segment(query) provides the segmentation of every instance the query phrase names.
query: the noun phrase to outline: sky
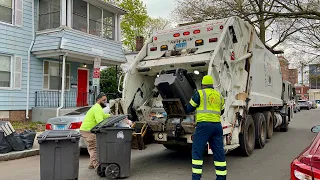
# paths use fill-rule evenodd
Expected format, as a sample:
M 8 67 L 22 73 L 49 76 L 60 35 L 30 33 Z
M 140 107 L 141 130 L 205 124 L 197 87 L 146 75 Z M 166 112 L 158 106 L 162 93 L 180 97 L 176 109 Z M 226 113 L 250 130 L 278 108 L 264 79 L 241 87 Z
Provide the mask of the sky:
M 148 14 L 148 15 L 155 18 L 158 17 L 166 18 L 170 18 L 171 12 L 174 10 L 176 2 L 173 0 L 142 0 L 145 5 L 146 3 Z

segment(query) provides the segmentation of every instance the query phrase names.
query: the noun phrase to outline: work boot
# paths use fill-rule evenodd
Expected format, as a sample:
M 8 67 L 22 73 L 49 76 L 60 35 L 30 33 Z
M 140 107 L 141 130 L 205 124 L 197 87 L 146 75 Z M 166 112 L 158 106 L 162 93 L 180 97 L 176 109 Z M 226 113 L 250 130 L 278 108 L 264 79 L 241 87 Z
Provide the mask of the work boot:
M 93 164 L 90 160 L 90 164 L 88 165 L 88 169 L 95 169 Z

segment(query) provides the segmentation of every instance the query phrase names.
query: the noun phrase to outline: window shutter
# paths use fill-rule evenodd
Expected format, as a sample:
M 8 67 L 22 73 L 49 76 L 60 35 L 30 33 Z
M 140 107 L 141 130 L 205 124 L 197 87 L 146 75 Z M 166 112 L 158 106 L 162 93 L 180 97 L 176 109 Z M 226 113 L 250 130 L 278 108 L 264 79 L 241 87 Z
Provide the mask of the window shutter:
M 22 79 L 22 58 L 20 57 L 15 57 L 14 66 L 14 89 L 21 89 Z
M 15 25 L 18 26 L 22 27 L 23 23 L 23 0 L 15 0 Z

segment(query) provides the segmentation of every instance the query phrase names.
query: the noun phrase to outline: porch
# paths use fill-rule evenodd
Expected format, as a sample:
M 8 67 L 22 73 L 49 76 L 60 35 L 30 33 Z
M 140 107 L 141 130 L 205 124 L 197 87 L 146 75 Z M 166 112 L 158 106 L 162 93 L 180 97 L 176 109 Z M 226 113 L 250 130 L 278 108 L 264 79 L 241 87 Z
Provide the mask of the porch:
M 69 108 L 73 108 L 87 106 L 93 105 L 95 101 L 94 100 L 94 95 L 96 95 L 92 92 L 84 92 L 70 91 L 68 92 L 64 92 L 64 100 L 63 107 L 64 109 Z M 59 91 L 36 91 L 35 94 L 35 107 L 50 108 L 56 108 L 60 107 L 61 103 L 60 99 L 61 97 L 61 92 Z
M 99 93 L 99 75 L 93 72 L 98 72 L 101 66 L 120 65 L 127 62 L 122 49 L 120 27 L 120 16 L 126 12 L 106 2 L 98 0 L 79 0 L 75 4 L 73 0 L 44 0 L 39 2 L 39 9 L 38 30 L 31 51 L 33 55 L 37 60 L 40 65 L 43 63 L 42 83 L 42 89 L 38 87 L 34 92 L 35 101 L 32 113 L 33 120 L 37 121 L 42 120 L 46 122 L 49 118 L 65 114 L 78 107 L 89 106 L 95 104 L 95 93 Z M 53 12 L 47 12 L 53 7 L 61 13 Z M 40 77 L 39 71 L 35 76 Z M 51 18 L 54 13 L 56 18 Z M 56 22 L 57 18 L 61 20 Z
M 48 119 L 56 116 L 57 109 L 61 104 L 61 92 L 59 91 L 36 91 L 35 94 L 35 107 L 32 108 L 32 117 L 33 117 L 32 121 L 37 122 L 41 122 L 45 123 L 49 120 Z M 81 107 L 94 105 L 95 101 L 94 96 L 95 98 L 95 94 L 92 92 L 85 92 L 69 91 L 65 91 L 64 94 L 64 100 L 63 107 L 59 112 L 60 115 L 64 115 L 76 109 Z M 117 98 L 117 94 L 115 93 L 107 93 L 108 100 Z
M 90 106 L 95 104 L 95 93 L 91 92 L 87 92 L 67 91 L 69 92 L 64 92 L 64 98 L 63 109 L 64 109 L 72 108 L 73 109 L 86 106 Z M 38 91 L 36 92 L 35 93 L 35 108 L 56 108 L 60 107 L 61 103 L 60 105 L 61 92 L 57 91 Z M 108 100 L 117 98 L 117 94 L 115 93 L 106 93 L 107 95 Z

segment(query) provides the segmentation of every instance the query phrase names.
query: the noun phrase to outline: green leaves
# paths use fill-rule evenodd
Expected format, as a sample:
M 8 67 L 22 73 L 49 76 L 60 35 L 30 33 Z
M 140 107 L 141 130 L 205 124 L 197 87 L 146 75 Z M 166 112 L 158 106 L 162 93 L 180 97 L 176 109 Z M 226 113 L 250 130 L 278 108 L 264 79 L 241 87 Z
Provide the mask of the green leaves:
M 144 34 L 144 29 L 148 18 L 146 6 L 143 4 L 142 0 L 117 0 L 112 3 L 127 11 L 127 14 L 123 15 L 121 19 L 121 24 L 123 43 L 129 50 L 134 51 L 135 49 L 135 42 L 136 36 L 140 36 Z M 107 0 L 107 1 L 112 2 L 111 0 Z
M 161 30 L 162 30 L 171 23 L 166 19 L 160 18 L 152 18 L 147 15 L 147 9 L 142 0 L 105 0 L 127 11 L 127 14 L 123 15 L 121 19 L 122 41 L 123 45 L 129 50 L 134 51 L 136 46 L 136 36 L 142 36 L 146 39 L 155 32 Z
M 101 92 L 108 93 L 117 93 L 118 85 L 118 80 L 116 71 L 116 67 L 114 66 L 110 67 L 109 67 L 101 71 L 100 80 L 100 86 Z M 119 78 L 122 73 L 121 69 L 119 66 L 118 69 L 118 76 Z

